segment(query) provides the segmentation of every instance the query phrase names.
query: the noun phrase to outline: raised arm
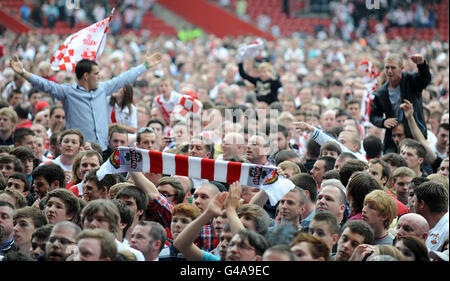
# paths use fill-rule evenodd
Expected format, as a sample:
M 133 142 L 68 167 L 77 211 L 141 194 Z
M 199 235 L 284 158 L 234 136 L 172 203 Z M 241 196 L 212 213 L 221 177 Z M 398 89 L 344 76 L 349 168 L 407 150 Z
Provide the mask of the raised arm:
M 145 57 L 145 62 L 138 66 L 133 68 L 106 82 L 103 83 L 107 89 L 107 94 L 111 94 L 115 92 L 123 87 L 128 84 L 132 84 L 135 80 L 147 70 L 160 63 L 162 57 L 163 56 L 159 53 L 152 54 L 148 53 Z
M 413 115 L 414 111 L 413 106 L 409 101 L 405 99 L 404 102 L 399 107 L 403 110 L 412 134 L 413 138 L 421 143 L 424 147 L 426 151 L 426 155 L 425 160 L 429 163 L 433 163 L 436 159 L 436 155 L 432 149 L 419 128 L 415 120 Z
M 29 72 L 24 68 L 22 63 L 17 56 L 10 58 L 9 61 L 10 67 L 18 74 L 31 83 L 33 87 L 50 94 L 54 96 L 58 99 L 63 99 L 65 95 L 66 90 L 66 86 L 62 85 L 33 74 Z
M 422 89 L 426 88 L 430 82 L 431 82 L 432 78 L 429 67 L 424 58 L 421 54 L 415 54 L 411 56 L 410 55 L 410 59 L 417 65 L 418 71 L 417 73 L 414 73 L 414 80 L 413 78 L 414 86 L 415 88 Z
M 360 153 L 356 153 L 350 150 L 340 142 L 334 138 L 326 134 L 321 130 L 305 122 L 294 122 L 294 126 L 295 125 L 297 130 L 304 131 L 308 132 L 310 134 L 310 138 L 317 142 L 319 145 L 323 145 L 325 143 L 329 141 L 332 141 L 339 145 L 342 151 L 351 153 L 361 160 L 367 162 L 367 161 L 364 156 Z
M 130 172 L 130 174 L 136 186 L 142 189 L 148 196 L 150 200 L 154 200 L 159 194 L 159 192 L 155 185 L 149 180 L 148 180 L 142 172 Z
M 252 83 L 252 84 L 256 84 L 257 80 L 257 78 L 249 75 L 245 72 L 244 67 L 242 62 L 238 64 L 239 73 L 242 78 Z
M 260 191 L 253 196 L 249 203 L 252 204 L 259 205 L 257 206 L 263 207 L 265 204 L 269 199 L 268 195 L 266 193 L 262 188 Z
M 9 59 L 9 61 L 10 67 L 18 74 L 24 78 L 28 81 L 30 77 L 31 73 L 30 73 L 24 69 L 23 65 L 17 56 L 15 56 Z
M 174 245 L 179 251 L 183 253 L 184 257 L 189 261 L 202 261 L 203 253 L 199 247 L 194 244 L 195 239 L 203 226 L 209 223 L 211 219 L 221 214 L 221 211 L 225 204 L 227 196 L 227 192 L 222 192 L 217 194 L 209 204 L 206 210 L 198 217 L 187 226 L 178 236 L 174 241 Z
M 243 225 L 238 216 L 236 211 L 240 204 L 241 190 L 241 186 L 239 182 L 235 182 L 230 185 L 228 193 L 228 197 L 225 205 L 228 222 L 233 233 L 237 232 L 238 230 L 245 229 L 244 225 Z

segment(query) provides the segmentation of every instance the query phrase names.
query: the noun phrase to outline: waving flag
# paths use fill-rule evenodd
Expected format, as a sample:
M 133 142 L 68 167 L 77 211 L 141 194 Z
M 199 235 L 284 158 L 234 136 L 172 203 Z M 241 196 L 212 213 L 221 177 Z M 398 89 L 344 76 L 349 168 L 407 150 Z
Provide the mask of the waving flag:
M 258 55 L 259 51 L 263 49 L 263 43 L 261 39 L 258 39 L 247 45 L 241 46 L 238 50 L 238 52 L 237 57 L 239 61 L 241 61 L 252 58 L 256 57 Z
M 192 97 L 188 95 L 183 95 L 180 100 L 178 104 L 175 105 L 174 109 L 171 114 L 172 115 L 176 115 L 173 117 L 179 120 L 186 120 L 187 116 L 188 113 L 192 112 L 193 114 L 200 115 L 202 107 L 202 103 L 199 100 Z
M 108 174 L 127 172 L 147 172 L 171 175 L 176 175 L 187 176 L 196 179 L 204 179 L 221 182 L 232 183 L 237 181 L 242 185 L 255 187 L 264 189 L 268 196 L 271 204 L 274 205 L 288 192 L 294 188 L 294 184 L 289 180 L 277 174 L 276 167 L 210 159 L 153 151 L 130 147 L 119 147 L 100 168 L 97 173 L 99 180 Z
M 99 22 L 93 24 L 69 36 L 64 42 L 51 59 L 50 63 L 53 70 L 60 70 L 75 71 L 75 64 L 82 59 L 96 60 L 102 54 L 106 41 L 106 36 L 111 19 L 114 12 L 114 8 L 109 16 L 110 17 Z

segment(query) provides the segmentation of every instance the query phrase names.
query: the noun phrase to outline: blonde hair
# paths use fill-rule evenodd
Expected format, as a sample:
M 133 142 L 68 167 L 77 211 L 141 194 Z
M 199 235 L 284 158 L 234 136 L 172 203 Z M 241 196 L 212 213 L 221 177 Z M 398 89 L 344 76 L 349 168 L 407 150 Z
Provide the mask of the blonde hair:
M 388 62 L 393 62 L 397 63 L 397 64 L 400 68 L 403 67 L 403 59 L 401 55 L 394 53 L 390 53 L 384 60 L 385 65 Z
M 116 197 L 117 193 L 124 188 L 129 186 L 133 186 L 133 184 L 128 182 L 120 182 L 122 183 L 113 184 L 115 185 L 111 186 L 108 192 L 108 197 L 112 199 Z
M 127 260 L 132 261 L 137 261 L 137 260 L 136 256 L 129 250 L 123 249 L 118 252 L 118 253 L 125 257 Z
M 260 71 L 263 70 L 267 70 L 271 72 L 273 76 L 274 72 L 274 69 L 273 65 L 267 62 L 264 62 L 260 64 L 258 68 Z
M 17 113 L 13 110 L 7 107 L 5 107 L 0 109 L 0 116 L 5 115 L 3 116 L 8 116 L 12 123 L 17 123 L 18 117 Z
M 392 176 L 392 180 L 394 184 L 395 183 L 398 177 L 412 177 L 412 178 L 416 177 L 416 176 L 415 172 L 411 169 L 407 167 L 398 167 L 394 172 Z
M 3 189 L 5 190 L 0 190 L 0 194 L 4 194 L 15 200 L 14 207 L 17 209 L 23 208 L 27 206 L 27 200 L 25 196 L 20 192 L 14 189 L 8 188 Z
M 279 123 L 286 123 L 293 122 L 295 121 L 295 117 L 289 112 L 285 111 L 281 113 L 278 119 Z
M 282 161 L 278 166 L 279 168 L 284 169 L 293 169 L 294 173 L 293 175 L 299 174 L 300 173 L 300 169 L 298 165 L 291 161 Z
M 345 134 L 349 136 L 351 140 L 352 144 L 357 144 L 357 150 L 359 151 L 361 148 L 361 140 L 359 136 L 355 133 L 351 131 L 343 131 L 339 134 Z
M 172 79 L 169 77 L 165 77 L 167 76 L 161 78 L 158 80 L 158 84 L 159 86 L 162 82 L 166 82 L 172 87 L 174 87 L 174 83 Z
M 431 174 L 426 178 L 428 179 L 435 182 L 442 184 L 447 190 L 448 192 L 449 188 L 449 178 L 448 178 L 441 174 L 433 173 L 435 174 Z M 447 160 L 448 162 L 448 157 Z
M 373 203 L 375 204 L 380 216 L 385 216 L 388 218 L 383 222 L 385 230 L 386 228 L 387 230 L 394 219 L 397 215 L 398 208 L 396 203 L 394 199 L 387 193 L 383 190 L 374 190 L 365 196 L 364 204 L 369 203 Z
M 77 242 L 83 239 L 93 238 L 99 240 L 101 245 L 101 249 L 100 258 L 107 258 L 114 259 L 117 254 L 117 248 L 115 242 L 115 236 L 111 233 L 104 229 L 98 228 L 96 229 L 86 229 L 79 233 L 76 238 Z

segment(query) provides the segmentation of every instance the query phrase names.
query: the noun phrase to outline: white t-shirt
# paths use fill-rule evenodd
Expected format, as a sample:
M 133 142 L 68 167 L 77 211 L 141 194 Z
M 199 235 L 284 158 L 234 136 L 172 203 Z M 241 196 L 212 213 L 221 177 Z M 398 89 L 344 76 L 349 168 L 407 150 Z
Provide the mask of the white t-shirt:
M 179 103 L 182 96 L 181 94 L 175 91 L 172 91 L 168 100 L 167 101 L 165 100 L 163 95 L 161 94 L 155 98 L 154 104 L 155 104 L 162 109 L 164 117 L 166 120 L 166 122 L 170 123 L 170 115 L 173 110 L 174 110 L 175 106 Z M 166 114 L 170 114 L 167 117 Z
M 436 136 L 431 130 L 427 130 L 427 140 L 431 147 L 434 147 L 437 141 L 437 137 Z
M 434 152 L 435 152 L 436 156 L 442 159 L 445 159 L 447 157 L 447 153 L 446 152 L 442 153 L 440 153 L 437 149 L 435 145 L 431 145 L 433 146 L 431 147 Z
M 61 161 L 61 155 L 56 158 L 56 159 L 50 161 L 55 164 L 56 164 L 61 167 L 64 171 L 66 182 L 66 183 L 70 182 L 72 175 L 72 165 L 64 165 Z M 49 163 L 47 162 L 42 162 L 45 163 Z
M 429 229 L 429 235 L 426 241 L 426 245 L 430 251 L 435 250 L 440 251 L 445 240 L 448 238 L 449 234 L 449 213 L 448 211 L 430 231 Z
M 115 111 L 115 118 L 117 123 L 137 128 L 137 113 L 136 108 L 132 103 L 131 108 L 132 108 L 131 112 L 130 112 L 128 107 L 125 107 L 122 111 L 120 108 L 117 104 L 114 105 Z M 110 97 L 107 97 L 107 108 L 108 120 L 109 124 L 113 123 L 112 121 L 112 117 L 113 107 L 109 105 L 110 99 Z
M 135 249 L 123 243 L 116 239 L 115 240 L 117 248 L 118 253 L 119 252 L 122 250 L 127 250 L 133 253 L 138 261 L 145 261 L 145 258 L 141 251 Z

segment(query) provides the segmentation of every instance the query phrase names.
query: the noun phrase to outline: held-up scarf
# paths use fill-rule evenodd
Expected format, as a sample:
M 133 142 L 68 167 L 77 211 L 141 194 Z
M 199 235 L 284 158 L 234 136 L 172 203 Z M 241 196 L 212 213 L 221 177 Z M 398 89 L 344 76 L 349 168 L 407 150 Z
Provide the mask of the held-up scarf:
M 100 181 L 107 174 L 121 173 L 126 172 L 145 172 L 158 173 L 166 175 L 177 175 L 200 179 L 229 183 L 238 181 L 241 185 L 262 188 L 268 196 L 272 207 L 287 193 L 295 187 L 292 182 L 277 173 L 276 167 L 265 166 L 253 164 L 216 160 L 147 150 L 131 147 L 118 147 L 96 173 Z

